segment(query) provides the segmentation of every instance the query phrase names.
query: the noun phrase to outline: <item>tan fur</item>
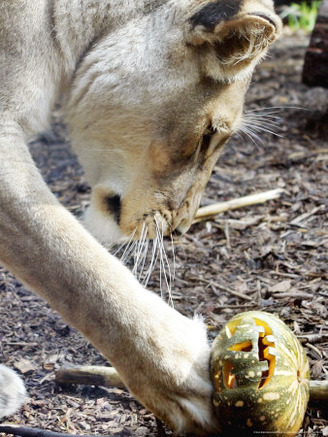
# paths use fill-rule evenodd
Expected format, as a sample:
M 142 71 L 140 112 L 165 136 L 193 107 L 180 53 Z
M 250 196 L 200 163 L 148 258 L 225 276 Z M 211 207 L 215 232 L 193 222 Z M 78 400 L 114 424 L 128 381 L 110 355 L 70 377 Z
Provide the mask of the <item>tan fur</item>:
M 141 402 L 177 431 L 209 432 L 217 429 L 211 408 L 211 385 L 208 372 L 209 350 L 204 327 L 200 320 L 190 320 L 176 312 L 155 295 L 144 289 L 124 266 L 104 249 L 89 232 L 60 205 L 44 183 L 29 154 L 26 141 L 46 127 L 55 102 L 62 98 L 72 142 L 93 188 L 91 205 L 85 217 L 85 225 L 102 243 L 126 238 L 133 233 L 138 237 L 145 222 L 150 239 L 156 234 L 156 221 L 166 234 L 175 229 L 186 232 L 199 205 L 201 195 L 224 145 L 241 124 L 244 98 L 253 69 L 280 31 L 280 22 L 273 12 L 271 0 L 220 0 L 211 2 L 203 0 L 11 0 L 0 4 L 0 261 L 50 304 L 69 323 L 81 331 L 109 360 L 118 370 L 127 386 Z M 121 202 L 119 211 L 111 211 L 109 200 L 115 196 Z M 207 21 L 214 8 L 215 21 Z

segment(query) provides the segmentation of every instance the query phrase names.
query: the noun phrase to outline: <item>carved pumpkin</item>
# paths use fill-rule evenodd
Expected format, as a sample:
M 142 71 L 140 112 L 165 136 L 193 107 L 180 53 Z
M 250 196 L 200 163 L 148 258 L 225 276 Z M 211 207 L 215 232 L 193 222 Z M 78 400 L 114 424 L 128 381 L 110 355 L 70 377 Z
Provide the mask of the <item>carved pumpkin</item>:
M 214 409 L 223 431 L 231 435 L 236 430 L 242 436 L 259 434 L 263 435 L 292 436 L 296 434 L 302 424 L 309 397 L 309 364 L 305 353 L 299 341 L 288 327 L 277 317 L 261 311 L 250 311 L 236 316 L 227 323 L 215 340 L 212 347 L 211 368 L 212 381 L 215 389 L 213 397 Z

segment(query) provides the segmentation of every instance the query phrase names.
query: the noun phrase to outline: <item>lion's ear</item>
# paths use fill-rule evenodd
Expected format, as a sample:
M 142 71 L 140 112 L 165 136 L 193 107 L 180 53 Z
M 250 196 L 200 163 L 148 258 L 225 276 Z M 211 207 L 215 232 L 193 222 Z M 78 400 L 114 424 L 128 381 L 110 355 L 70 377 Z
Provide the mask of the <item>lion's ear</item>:
M 199 47 L 208 58 L 207 63 L 212 75 L 231 79 L 243 70 L 248 70 L 258 62 L 265 54 L 269 45 L 277 38 L 281 30 L 281 20 L 274 12 L 270 2 L 254 0 L 217 0 L 206 4 L 189 19 L 188 42 L 192 45 Z M 216 65 L 213 65 L 214 55 Z

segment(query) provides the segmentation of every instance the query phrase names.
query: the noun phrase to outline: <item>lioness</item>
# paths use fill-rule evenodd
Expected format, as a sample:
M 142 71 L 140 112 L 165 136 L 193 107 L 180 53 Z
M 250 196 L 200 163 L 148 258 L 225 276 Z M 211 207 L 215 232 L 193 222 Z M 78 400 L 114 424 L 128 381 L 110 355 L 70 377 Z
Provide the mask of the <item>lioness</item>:
M 0 82 L 0 261 L 28 286 L 46 300 L 66 321 L 84 334 L 108 359 L 117 369 L 126 385 L 141 403 L 178 432 L 187 431 L 205 433 L 217 429 L 211 406 L 211 383 L 209 377 L 209 347 L 202 321 L 188 319 L 171 308 L 158 296 L 144 289 L 127 269 L 98 242 L 111 242 L 132 236 L 137 240 L 146 229 L 148 238 L 154 238 L 158 226 L 166 234 L 187 231 L 199 204 L 201 195 L 224 145 L 242 124 L 244 98 L 254 67 L 280 32 L 281 22 L 274 12 L 271 0 L 2 0 L 0 4 L 0 39 L 1 49 Z M 61 206 L 44 182 L 29 153 L 27 143 L 32 136 L 47 127 L 51 109 L 61 96 L 73 146 L 84 168 L 92 189 L 91 205 L 85 217 L 85 227 Z M 2 415 L 10 413 L 9 398 L 24 392 L 20 383 L 6 395 L 6 385 L 13 376 L 2 366 L 0 382 L 0 404 Z

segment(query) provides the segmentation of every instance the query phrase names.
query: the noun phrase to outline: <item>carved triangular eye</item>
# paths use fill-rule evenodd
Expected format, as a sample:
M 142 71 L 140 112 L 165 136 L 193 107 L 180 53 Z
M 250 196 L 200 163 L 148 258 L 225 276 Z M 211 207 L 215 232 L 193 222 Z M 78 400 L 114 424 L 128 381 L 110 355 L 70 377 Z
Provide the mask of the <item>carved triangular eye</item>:
M 263 2 L 255 0 L 242 2 L 238 0 L 219 0 L 207 4 L 189 19 L 190 28 L 188 37 L 188 42 L 199 49 L 206 74 L 219 79 L 232 79 L 244 70 L 254 66 L 265 54 L 269 45 L 277 38 L 281 30 L 281 20 L 274 12 L 273 7 L 266 7 Z

